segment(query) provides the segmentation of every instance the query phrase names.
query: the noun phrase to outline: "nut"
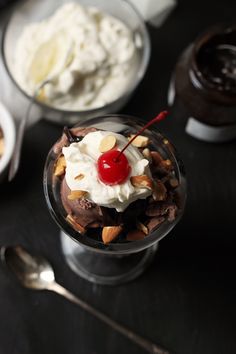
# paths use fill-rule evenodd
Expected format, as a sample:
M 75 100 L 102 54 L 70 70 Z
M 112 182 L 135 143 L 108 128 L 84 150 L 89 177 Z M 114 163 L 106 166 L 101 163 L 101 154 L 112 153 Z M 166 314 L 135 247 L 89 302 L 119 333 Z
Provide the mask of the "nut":
M 116 137 L 113 135 L 107 135 L 101 140 L 100 144 L 99 149 L 101 153 L 103 153 L 108 151 L 112 149 L 116 144 Z
M 152 159 L 151 152 L 149 148 L 145 148 L 142 152 L 143 156 L 148 160 L 150 161 Z
M 120 226 L 104 226 L 102 232 L 102 239 L 105 245 L 111 242 L 117 238 L 122 231 L 122 227 Z
M 64 174 L 65 172 L 66 165 L 66 161 L 64 155 L 61 155 L 57 160 L 55 166 L 54 175 L 59 177 L 60 176 Z
M 149 232 L 147 227 L 142 223 L 141 222 L 137 222 L 137 229 L 141 231 L 146 235 L 148 235 Z
M 67 197 L 68 199 L 72 201 L 78 199 L 82 198 L 86 196 L 87 196 L 88 192 L 87 191 L 79 190 L 72 190 L 68 196 Z
M 149 144 L 149 138 L 145 136 L 142 135 L 138 135 L 132 142 L 131 144 L 136 147 L 140 148 L 145 147 Z M 132 134 L 128 139 L 129 140 L 131 140 L 136 135 Z
M 82 180 L 85 176 L 81 173 L 79 174 L 73 178 L 76 180 Z
M 158 181 L 155 182 L 154 186 L 153 195 L 153 199 L 156 201 L 162 201 L 166 200 L 167 194 L 167 190 L 165 186 L 162 182 L 158 180 Z
M 166 201 L 162 202 L 155 202 L 148 205 L 145 211 L 146 216 L 153 217 L 157 217 L 161 216 L 168 215 L 172 218 L 175 218 L 175 215 L 177 211 L 177 207 L 173 202 L 169 201 Z
M 130 180 L 133 186 L 135 187 L 142 188 L 146 188 L 152 190 L 153 190 L 153 181 L 146 175 L 140 175 L 138 176 L 131 176 Z
M 161 163 L 161 167 L 167 171 L 168 172 L 169 172 L 173 169 L 173 165 L 171 161 L 172 160 L 167 159 L 165 161 L 164 159 Z
M 145 234 L 141 231 L 136 229 L 134 230 L 133 230 L 129 232 L 128 233 L 126 237 L 127 240 L 130 241 L 136 241 L 141 240 L 145 238 Z
M 151 151 L 152 160 L 154 167 L 155 165 L 159 173 L 163 174 L 167 174 L 173 170 L 173 165 L 170 159 L 164 159 L 160 153 L 156 151 Z
M 161 154 L 159 152 L 155 151 L 151 151 L 150 153 L 152 158 L 153 164 L 156 166 L 160 164 L 163 160 L 163 158 Z
M 179 182 L 177 178 L 173 177 L 174 178 L 170 178 L 167 182 L 168 186 L 169 186 L 174 189 L 178 187 L 179 186 Z
M 68 222 L 72 225 L 75 230 L 81 232 L 79 233 L 84 234 L 86 230 L 84 227 L 77 222 L 75 220 L 69 213 L 66 218 L 67 222 Z

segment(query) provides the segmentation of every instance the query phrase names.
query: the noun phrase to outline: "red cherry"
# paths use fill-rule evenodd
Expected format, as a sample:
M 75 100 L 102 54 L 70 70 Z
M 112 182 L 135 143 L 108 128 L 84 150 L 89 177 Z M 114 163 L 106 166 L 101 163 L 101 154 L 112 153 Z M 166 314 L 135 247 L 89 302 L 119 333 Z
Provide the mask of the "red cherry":
M 129 175 L 131 170 L 131 168 L 128 161 L 126 157 L 123 153 L 121 155 L 119 150 L 111 150 L 104 153 L 98 158 L 97 165 L 99 180 L 108 185 L 113 185 L 120 184 L 124 182 L 125 182 Z
M 162 111 L 164 112 L 159 113 L 157 117 L 156 117 L 150 121 L 139 131 L 137 133 L 124 147 L 121 151 L 116 150 L 114 149 L 106 152 L 102 154 L 99 158 L 97 162 L 98 176 L 100 180 L 105 184 L 110 185 L 114 185 L 124 183 L 130 174 L 131 168 L 126 157 L 123 153 L 126 149 L 138 135 L 139 135 L 146 129 L 153 124 L 158 122 L 162 120 L 166 117 L 168 113 L 167 111 Z

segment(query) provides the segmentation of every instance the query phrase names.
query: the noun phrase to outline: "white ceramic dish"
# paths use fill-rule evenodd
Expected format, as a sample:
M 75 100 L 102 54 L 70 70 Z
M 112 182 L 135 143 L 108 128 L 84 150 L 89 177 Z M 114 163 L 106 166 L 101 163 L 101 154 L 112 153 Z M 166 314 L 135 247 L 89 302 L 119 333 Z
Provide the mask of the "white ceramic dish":
M 15 142 L 15 134 L 16 136 L 15 124 L 13 118 L 5 106 L 0 102 L 0 126 L 2 130 L 4 139 L 4 152 L 1 158 L 0 159 L 0 179 L 1 181 L 6 174 L 9 163 L 11 159 L 14 148 Z
M 101 0 L 73 0 L 72 2 L 78 2 L 85 6 L 94 6 L 103 11 L 119 19 L 133 32 L 137 47 L 139 62 L 137 66 L 137 71 L 133 78 L 127 86 L 126 91 L 116 99 L 109 103 L 101 107 L 85 110 L 75 110 L 70 111 L 57 108 L 44 104 L 38 100 L 32 108 L 37 109 L 37 116 L 40 116 L 60 124 L 74 124 L 89 118 L 117 112 L 126 104 L 145 75 L 148 65 L 150 57 L 150 40 L 147 28 L 145 23 L 135 7 L 126 0 L 113 1 Z M 50 16 L 61 6 L 67 2 L 72 0 L 57 0 L 53 1 L 43 0 L 27 0 L 19 3 L 9 20 L 5 28 L 2 39 L 2 55 L 5 67 L 10 77 L 18 89 L 28 101 L 31 98 L 20 86 L 17 82 L 14 73 L 15 47 L 23 27 L 32 23 L 40 21 Z

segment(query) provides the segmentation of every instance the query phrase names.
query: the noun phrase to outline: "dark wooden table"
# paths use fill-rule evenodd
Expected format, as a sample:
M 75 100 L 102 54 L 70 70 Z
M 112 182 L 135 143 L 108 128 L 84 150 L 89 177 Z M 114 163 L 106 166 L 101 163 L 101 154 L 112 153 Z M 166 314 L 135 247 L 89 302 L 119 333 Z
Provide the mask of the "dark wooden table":
M 42 120 L 27 131 L 23 148 L 22 163 L 16 179 L 11 184 L 5 183 L 0 185 L 0 244 L 21 244 L 48 257 L 55 267 L 57 280 L 93 305 L 152 341 L 159 343 L 178 354 L 236 354 L 236 291 L 235 264 L 236 242 L 234 229 L 236 216 L 236 143 L 214 144 L 203 143 L 188 136 L 184 133 L 185 118 L 181 109 L 175 109 L 167 120 L 160 124 L 160 128 L 176 145 L 186 167 L 188 182 L 188 200 L 184 217 L 174 230 L 160 244 L 160 248 L 153 263 L 143 275 L 131 283 L 117 287 L 95 286 L 73 274 L 65 263 L 61 253 L 57 227 L 52 220 L 46 207 L 42 186 L 42 177 L 44 162 L 49 148 L 61 132 L 61 128 Z M 0 267 L 0 354 L 142 354 L 142 350 L 86 313 L 55 294 L 46 292 L 34 292 L 23 288 Z M 236 0 L 215 1 L 211 0 L 179 0 L 178 6 L 161 28 L 149 28 L 152 42 L 152 55 L 148 71 L 141 85 L 122 112 L 149 119 L 166 106 L 167 90 L 172 70 L 180 53 L 200 32 L 210 25 L 218 22 L 235 20 Z

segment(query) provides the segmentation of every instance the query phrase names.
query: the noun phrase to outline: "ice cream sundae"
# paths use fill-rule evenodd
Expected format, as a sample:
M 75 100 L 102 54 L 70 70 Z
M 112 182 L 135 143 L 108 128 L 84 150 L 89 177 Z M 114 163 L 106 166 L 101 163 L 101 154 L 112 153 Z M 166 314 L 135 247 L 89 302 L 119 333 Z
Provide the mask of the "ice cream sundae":
M 176 172 L 174 163 L 160 148 L 160 152 L 154 145 L 145 129 L 152 124 L 166 117 L 166 112 L 162 112 L 136 134 L 126 130 L 121 134 L 113 131 L 100 129 L 96 127 L 76 127 L 71 129 L 65 128 L 62 136 L 52 149 L 53 161 L 53 166 L 51 170 L 55 199 L 61 203 L 63 216 L 72 228 L 85 237 L 90 237 L 106 244 L 113 242 L 125 242 L 141 240 L 148 236 L 164 223 L 171 223 L 176 219 L 180 208 L 178 194 L 179 179 Z M 168 139 L 161 143 L 168 145 Z

